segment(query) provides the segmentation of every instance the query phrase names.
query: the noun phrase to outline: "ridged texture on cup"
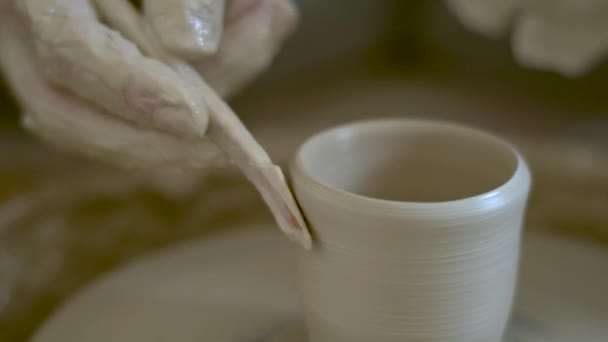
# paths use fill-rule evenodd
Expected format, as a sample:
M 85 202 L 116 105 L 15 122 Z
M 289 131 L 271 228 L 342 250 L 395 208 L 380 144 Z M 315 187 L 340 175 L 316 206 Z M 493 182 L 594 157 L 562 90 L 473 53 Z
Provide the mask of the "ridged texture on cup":
M 524 160 L 509 145 L 501 143 L 502 148 L 511 151 L 517 162 L 514 173 L 505 183 L 494 189 L 472 197 L 442 202 L 399 202 L 370 198 L 337 189 L 312 177 L 299 152 L 291 166 L 294 190 L 314 235 L 314 250 L 301 254 L 301 284 L 311 342 L 362 341 L 388 342 L 409 341 L 491 342 L 501 340 L 510 313 L 516 283 L 521 229 L 530 182 L 530 175 Z M 454 130 L 484 135 L 495 144 L 499 140 L 482 132 L 454 125 Z M 400 121 L 405 133 L 419 121 Z M 451 124 L 423 123 L 445 128 Z M 323 134 L 340 134 L 340 129 Z M 357 125 L 375 125 L 371 122 Z

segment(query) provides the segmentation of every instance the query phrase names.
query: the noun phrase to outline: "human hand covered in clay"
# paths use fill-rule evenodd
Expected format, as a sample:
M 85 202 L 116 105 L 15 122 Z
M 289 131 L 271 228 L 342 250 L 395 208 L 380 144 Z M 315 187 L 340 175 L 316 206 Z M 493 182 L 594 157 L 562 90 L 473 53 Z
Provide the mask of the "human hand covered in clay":
M 112 4 L 122 0 L 5 0 L 0 3 L 0 68 L 22 107 L 24 125 L 45 140 L 60 146 L 107 161 L 136 166 L 158 166 L 185 163 L 200 166 L 219 156 L 219 150 L 203 140 L 208 122 L 207 107 L 188 79 L 160 61 L 146 56 L 144 48 L 135 46 L 119 28 L 104 24 L 138 19 L 166 52 L 188 61 L 219 94 L 228 97 L 251 80 L 269 64 L 283 41 L 297 23 L 297 11 L 289 0 L 228 0 L 225 5 L 223 0 L 144 0 L 141 17 L 118 16 L 118 20 L 105 20 L 103 14 L 111 13 Z
M 467 27 L 475 31 L 494 37 L 499 37 L 511 30 L 511 44 L 515 58 L 523 65 L 539 69 L 555 71 L 568 76 L 579 76 L 590 70 L 594 66 L 608 53 L 608 2 L 604 0 L 447 0 L 448 5 Z

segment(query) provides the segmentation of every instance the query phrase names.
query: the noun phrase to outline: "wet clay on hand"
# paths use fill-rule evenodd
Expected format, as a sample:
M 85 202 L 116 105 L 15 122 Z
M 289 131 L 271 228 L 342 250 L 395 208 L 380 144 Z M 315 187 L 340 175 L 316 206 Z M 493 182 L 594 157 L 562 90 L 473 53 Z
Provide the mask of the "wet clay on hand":
M 312 240 L 298 206 L 287 184 L 282 171 L 278 166 L 274 165 L 266 152 L 250 133 L 233 111 L 190 65 L 164 51 L 158 42 L 151 37 L 144 22 L 137 20 L 137 15 L 132 8 L 126 6 L 120 1 L 109 2 L 103 7 L 109 20 L 123 25 L 122 30 L 128 33 L 132 38 L 141 40 L 140 45 L 147 48 L 149 54 L 169 65 L 189 82 L 189 86 L 201 99 L 194 104 L 205 104 L 209 110 L 210 121 L 208 135 L 227 155 L 232 162 L 237 165 L 257 189 L 272 212 L 280 228 L 290 239 L 306 249 L 311 249 Z M 130 16 L 129 20 L 120 19 L 122 15 Z M 110 3 L 115 6 L 109 8 Z
M 203 20 L 207 16 L 223 18 L 223 0 L 178 0 L 171 12 L 176 21 L 192 14 L 199 21 L 210 23 L 215 29 L 207 35 L 194 35 L 208 39 L 190 52 L 209 53 L 218 52 L 214 59 L 190 64 L 178 58 L 163 36 L 188 31 L 188 24 L 176 28 L 175 21 L 159 21 L 167 4 L 156 0 L 146 0 L 147 17 L 139 13 L 124 0 L 107 0 L 99 1 L 26 0 L 11 2 L 6 11 L 14 11 L 15 17 L 0 11 L 0 62 L 24 107 L 26 127 L 55 144 L 104 160 L 117 161 L 121 164 L 152 167 L 199 167 L 218 158 L 218 147 L 239 167 L 257 188 L 275 216 L 280 227 L 290 238 L 306 248 L 310 248 L 311 242 L 306 226 L 282 173 L 230 108 L 199 74 L 199 69 L 209 68 L 221 71 L 213 76 L 218 77 L 230 70 L 232 76 L 221 82 L 221 89 L 226 92 L 240 86 L 271 59 L 283 37 L 290 31 L 295 21 L 283 1 L 259 0 L 241 16 L 233 14 L 223 47 L 217 45 L 222 21 Z M 246 44 L 238 46 L 242 39 L 261 43 L 253 50 Z M 153 32 L 162 27 L 167 29 L 160 38 Z M 177 44 L 181 47 L 193 38 L 189 35 Z M 214 141 L 215 149 L 205 143 L 208 138 Z M 273 20 L 275 15 L 289 19 L 284 21 Z M 107 20 L 108 26 L 101 22 L 99 16 Z M 199 27 L 191 22 L 190 29 Z M 32 90 L 39 96 L 32 98 Z

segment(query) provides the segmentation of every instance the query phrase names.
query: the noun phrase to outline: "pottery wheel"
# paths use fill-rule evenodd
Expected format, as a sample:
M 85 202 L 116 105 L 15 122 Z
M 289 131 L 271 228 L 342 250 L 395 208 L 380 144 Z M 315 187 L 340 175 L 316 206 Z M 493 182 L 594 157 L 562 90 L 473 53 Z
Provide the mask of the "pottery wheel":
M 171 341 L 190 342 L 215 341 L 305 342 L 306 336 L 296 289 L 295 251 L 274 226 L 250 227 L 188 242 L 137 260 L 103 276 L 68 300 L 41 328 L 34 337 L 35 342 L 128 342 Z M 540 342 L 603 341 L 608 335 L 608 270 L 608 251 L 595 246 L 535 233 L 525 237 L 519 293 L 507 340 L 515 342 Z

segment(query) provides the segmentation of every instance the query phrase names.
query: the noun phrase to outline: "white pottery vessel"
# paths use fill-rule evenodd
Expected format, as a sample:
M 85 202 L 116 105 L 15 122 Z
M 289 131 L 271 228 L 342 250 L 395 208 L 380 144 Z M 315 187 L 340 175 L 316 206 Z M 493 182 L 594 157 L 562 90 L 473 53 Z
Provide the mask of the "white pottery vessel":
M 300 259 L 302 298 L 311 342 L 382 342 L 405 341 L 494 342 L 502 339 L 511 310 L 517 276 L 521 230 L 531 181 L 528 167 L 518 152 L 507 143 L 485 132 L 451 123 L 403 119 L 388 119 L 355 123 L 329 130 L 312 137 L 301 146 L 292 164 L 291 171 L 294 190 L 314 235 L 314 246 L 311 252 L 302 251 Z

